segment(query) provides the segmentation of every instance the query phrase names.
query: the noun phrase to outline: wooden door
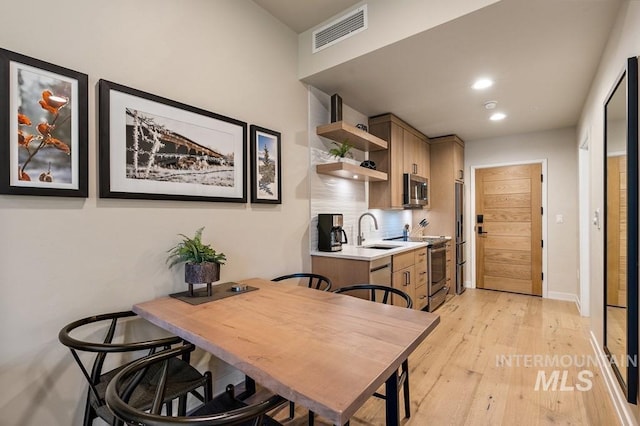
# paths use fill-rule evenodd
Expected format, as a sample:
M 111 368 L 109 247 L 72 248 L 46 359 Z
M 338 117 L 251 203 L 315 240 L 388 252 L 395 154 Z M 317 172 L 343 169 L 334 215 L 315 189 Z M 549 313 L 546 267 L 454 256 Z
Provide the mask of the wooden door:
M 626 253 L 627 243 L 626 237 L 627 233 L 627 207 L 626 197 L 627 193 L 626 178 L 626 155 L 607 157 L 607 255 L 606 259 L 607 277 L 606 287 L 607 291 L 607 297 L 606 304 L 619 307 L 626 307 L 627 295 L 627 257 Z
M 482 288 L 542 296 L 542 219 L 541 201 L 542 181 L 541 164 L 523 165 L 476 169 L 476 287 Z

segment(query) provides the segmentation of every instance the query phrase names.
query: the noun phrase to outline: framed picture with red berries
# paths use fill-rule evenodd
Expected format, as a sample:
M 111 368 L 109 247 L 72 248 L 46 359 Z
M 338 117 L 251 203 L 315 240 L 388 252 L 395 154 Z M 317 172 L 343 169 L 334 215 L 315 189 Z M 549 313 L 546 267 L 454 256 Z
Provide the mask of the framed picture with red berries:
M 0 160 L 2 164 L 0 171 L 0 194 L 60 196 L 67 197 L 88 197 L 88 75 L 0 48 Z

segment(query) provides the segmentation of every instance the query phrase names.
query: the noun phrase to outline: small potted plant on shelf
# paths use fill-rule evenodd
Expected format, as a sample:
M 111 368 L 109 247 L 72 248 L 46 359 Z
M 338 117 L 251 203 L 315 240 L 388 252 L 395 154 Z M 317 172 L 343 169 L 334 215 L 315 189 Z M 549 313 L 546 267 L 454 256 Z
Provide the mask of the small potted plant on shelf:
M 189 284 L 189 295 L 193 297 L 193 284 L 207 284 L 207 293 L 211 296 L 211 283 L 220 279 L 220 265 L 224 264 L 226 260 L 225 254 L 217 252 L 208 244 L 203 244 L 201 238 L 204 227 L 200 227 L 196 232 L 193 238 L 188 237 L 183 234 L 178 234 L 183 237 L 182 241 L 168 251 L 169 255 L 167 259 L 170 268 L 180 263 L 185 263 L 185 282 Z
M 341 161 L 343 159 L 348 156 L 348 157 L 353 158 L 353 156 L 350 151 L 352 147 L 348 142 L 348 138 L 341 143 L 332 142 L 336 147 L 330 149 L 329 154 L 337 158 Z

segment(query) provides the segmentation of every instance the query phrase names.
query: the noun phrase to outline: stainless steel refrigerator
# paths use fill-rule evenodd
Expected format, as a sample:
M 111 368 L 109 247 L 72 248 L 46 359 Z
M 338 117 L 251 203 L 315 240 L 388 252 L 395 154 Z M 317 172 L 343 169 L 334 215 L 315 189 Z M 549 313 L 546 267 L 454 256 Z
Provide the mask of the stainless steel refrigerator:
M 455 182 L 455 212 L 456 224 L 455 247 L 455 260 L 456 264 L 455 271 L 456 294 L 460 294 L 465 291 L 464 280 L 464 266 L 466 262 L 465 253 L 465 249 L 466 243 L 464 237 L 463 219 L 464 209 L 464 187 L 462 182 Z

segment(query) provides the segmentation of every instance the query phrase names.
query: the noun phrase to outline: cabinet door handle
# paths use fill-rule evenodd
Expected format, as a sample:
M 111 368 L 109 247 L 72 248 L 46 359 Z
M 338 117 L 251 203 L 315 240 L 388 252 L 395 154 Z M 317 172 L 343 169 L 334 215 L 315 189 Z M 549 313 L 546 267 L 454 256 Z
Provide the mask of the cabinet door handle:
M 410 283 L 410 271 L 406 271 L 405 274 L 405 286 L 408 286 Z

